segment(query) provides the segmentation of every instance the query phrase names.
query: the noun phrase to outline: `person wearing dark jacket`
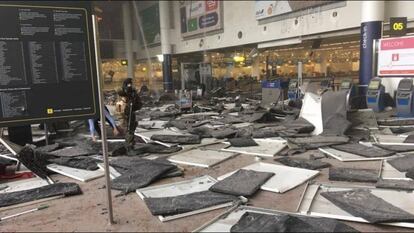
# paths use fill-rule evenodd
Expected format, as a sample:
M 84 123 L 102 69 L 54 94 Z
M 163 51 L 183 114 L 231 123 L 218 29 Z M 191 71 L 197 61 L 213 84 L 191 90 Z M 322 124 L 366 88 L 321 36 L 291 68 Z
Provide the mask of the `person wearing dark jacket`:
M 141 100 L 137 91 L 133 86 L 133 83 L 131 78 L 127 78 L 123 83 L 122 88 L 118 93 L 119 96 L 123 97 L 126 104 L 124 112 L 125 119 L 127 120 L 127 131 L 125 135 L 125 139 L 128 146 L 132 146 L 135 144 L 134 135 L 135 131 L 137 127 L 137 124 L 135 112 L 136 111 L 142 108 L 142 104 Z

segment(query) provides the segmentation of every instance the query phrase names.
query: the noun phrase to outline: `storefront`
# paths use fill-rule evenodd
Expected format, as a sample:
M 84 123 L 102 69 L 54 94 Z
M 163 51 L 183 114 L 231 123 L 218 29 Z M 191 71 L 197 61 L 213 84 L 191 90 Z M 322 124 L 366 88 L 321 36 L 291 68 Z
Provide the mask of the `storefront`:
M 149 61 L 142 61 L 138 60 L 135 65 L 135 75 L 134 82 L 135 86 L 139 88 L 144 84 L 148 86 L 151 90 L 163 90 L 162 71 L 162 66 L 160 60 L 159 62 L 156 58 Z M 120 88 L 122 85 L 123 80 L 125 80 L 128 76 L 126 60 L 112 59 L 108 60 L 102 60 L 102 67 L 104 79 L 104 86 L 105 90 L 114 90 Z
M 257 45 L 249 45 L 231 48 L 227 48 L 211 51 L 205 51 L 184 55 L 175 55 L 179 63 L 200 63 L 211 64 L 211 72 L 213 81 L 219 82 L 224 80 L 228 83 L 231 80 L 237 82 L 231 88 L 242 88 L 237 84 L 245 82 L 248 83 L 258 83 L 262 80 L 278 78 L 296 78 L 298 75 L 298 64 L 302 62 L 302 73 L 303 79 L 317 80 L 331 78 L 334 80 L 334 85 L 339 85 L 342 79 L 352 79 L 358 83 L 359 57 L 359 35 L 354 35 L 340 38 L 336 37 L 316 40 L 310 40 L 297 44 L 275 47 L 257 49 Z M 174 88 L 181 88 L 179 82 Z M 191 75 L 195 76 L 194 71 Z

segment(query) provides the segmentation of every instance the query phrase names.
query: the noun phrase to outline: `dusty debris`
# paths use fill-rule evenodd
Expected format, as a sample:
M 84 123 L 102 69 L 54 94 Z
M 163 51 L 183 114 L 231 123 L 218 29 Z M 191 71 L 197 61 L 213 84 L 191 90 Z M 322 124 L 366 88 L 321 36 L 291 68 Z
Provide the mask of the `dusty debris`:
M 406 172 L 414 168 L 414 156 L 412 155 L 404 155 L 406 156 L 390 159 L 386 161 L 399 171 L 402 172 Z
M 383 179 L 379 179 L 376 184 L 376 187 L 379 188 L 397 189 L 400 190 L 414 190 L 414 181 L 410 180 L 393 180 L 389 179 L 385 180 Z
M 370 223 L 404 222 L 414 222 L 414 215 L 411 214 L 395 206 L 372 194 L 370 190 L 364 189 L 357 190 L 347 191 L 325 192 L 320 194 L 327 199 L 335 205 L 356 217 L 360 217 L 366 220 Z
M 311 160 L 296 158 L 282 157 L 284 158 L 277 158 L 274 160 L 285 165 L 293 167 L 297 167 L 301 168 L 315 170 L 329 167 L 332 165 L 328 163 L 316 160 Z
M 254 195 L 267 180 L 274 176 L 274 173 L 264 172 L 260 172 L 249 170 L 240 169 L 236 172 L 230 176 L 218 182 L 209 188 L 210 191 L 228 194 L 239 196 L 244 196 L 248 197 Z
M 236 196 L 218 193 L 213 192 L 209 191 L 198 192 L 189 194 L 171 197 L 155 198 L 144 198 L 145 203 L 153 215 L 158 215 L 167 216 L 179 214 L 201 209 L 221 204 L 235 202 L 240 200 Z
M 82 194 L 80 187 L 75 183 L 58 183 L 54 184 L 48 185 L 42 187 L 28 190 L 13 192 L 0 194 L 0 207 L 3 207 L 23 203 L 41 199 L 60 195 L 65 196 L 69 196 Z
M 359 232 L 351 227 L 347 225 L 336 220 L 325 218 L 316 218 L 301 216 L 296 216 L 285 214 L 274 215 L 257 213 L 253 212 L 245 212 L 236 224 L 232 226 L 230 232 Z
M 343 151 L 354 154 L 369 158 L 372 157 L 387 157 L 395 154 L 395 152 L 393 151 L 375 147 L 374 146 L 370 147 L 357 143 L 352 143 L 350 144 L 336 145 L 330 146 L 333 148 L 337 150 Z
M 378 170 L 366 169 L 342 168 L 332 167 L 329 170 L 329 180 L 336 181 L 340 181 L 361 182 L 369 182 L 376 183 L 378 178 Z
M 200 144 L 201 142 L 201 138 L 197 135 L 153 135 L 152 137 L 151 135 L 151 140 L 164 142 L 167 143 L 189 144 Z
M 251 138 L 231 138 L 233 139 L 229 139 L 230 145 L 234 147 L 243 147 L 258 146 L 258 144 Z

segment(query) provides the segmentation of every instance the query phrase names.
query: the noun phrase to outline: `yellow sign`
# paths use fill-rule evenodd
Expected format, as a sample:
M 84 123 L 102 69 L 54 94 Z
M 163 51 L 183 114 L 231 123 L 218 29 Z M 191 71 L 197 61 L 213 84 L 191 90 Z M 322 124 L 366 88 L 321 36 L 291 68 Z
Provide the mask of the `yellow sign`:
M 394 31 L 395 30 L 403 30 L 404 28 L 404 27 L 403 23 L 399 22 L 401 23 L 394 23 L 392 26 Z
M 54 113 L 54 110 L 52 108 L 48 108 L 47 110 L 47 114 L 49 114 L 49 115 Z
M 402 36 L 406 35 L 407 29 L 407 17 L 394 17 L 390 18 L 390 35 L 393 36 Z

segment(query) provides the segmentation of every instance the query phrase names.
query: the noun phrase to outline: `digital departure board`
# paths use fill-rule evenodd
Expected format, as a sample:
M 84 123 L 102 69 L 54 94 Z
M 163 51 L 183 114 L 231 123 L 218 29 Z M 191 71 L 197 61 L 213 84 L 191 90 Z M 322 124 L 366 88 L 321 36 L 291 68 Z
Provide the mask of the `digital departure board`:
M 0 127 L 4 127 L 58 120 L 69 120 L 93 118 L 98 116 L 98 92 L 95 57 L 94 38 L 92 26 L 91 2 L 74 1 L 0 1 Z

